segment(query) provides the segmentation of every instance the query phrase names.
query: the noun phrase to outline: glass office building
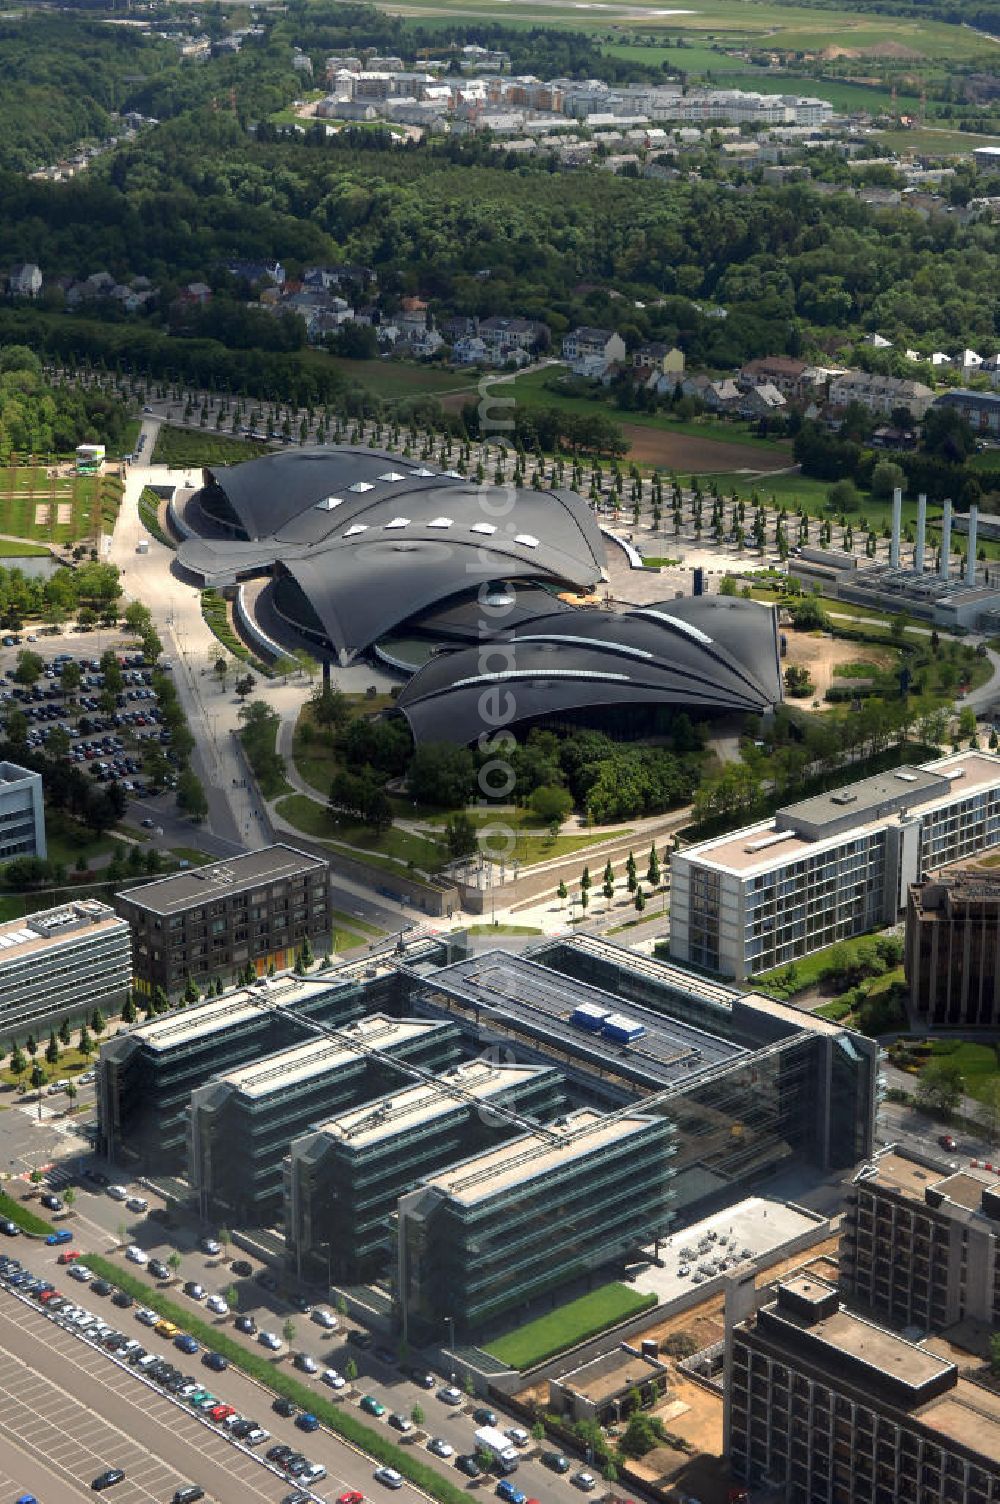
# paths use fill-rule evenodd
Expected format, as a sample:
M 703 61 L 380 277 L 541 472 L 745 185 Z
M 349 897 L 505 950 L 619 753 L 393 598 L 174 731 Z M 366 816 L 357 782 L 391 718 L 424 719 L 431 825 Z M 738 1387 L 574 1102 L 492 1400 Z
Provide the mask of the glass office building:
M 531 1301 L 569 1285 L 585 1286 L 590 1275 L 618 1265 L 666 1232 L 670 1219 L 670 1150 L 674 1132 L 665 1118 L 636 1111 L 609 1115 L 582 1108 L 559 1121 L 469 1159 L 428 1178 L 399 1201 L 397 1297 L 399 1322 L 405 1339 L 419 1344 L 445 1333 L 449 1317 L 461 1335 L 485 1334 L 490 1324 L 525 1308 Z
M 477 1058 L 442 1073 L 434 1083 L 420 1083 L 334 1117 L 293 1142 L 285 1167 L 285 1225 L 289 1256 L 300 1275 L 331 1273 L 335 1277 L 354 1281 L 376 1275 L 394 1256 L 393 1227 L 397 1200 L 423 1176 L 558 1114 L 565 1106 L 562 1076 L 554 1067 L 501 1064 Z
M 435 1074 L 454 1064 L 460 1054 L 459 1032 L 451 1023 L 411 1019 L 396 1020 L 378 1014 L 348 1023 L 332 1037 L 322 1034 L 215 1075 L 190 1096 L 189 1179 L 204 1216 L 223 1211 L 243 1225 L 266 1225 L 279 1214 L 282 1200 L 282 1162 L 292 1140 L 320 1118 L 377 1096 L 406 1080 L 406 1063 Z

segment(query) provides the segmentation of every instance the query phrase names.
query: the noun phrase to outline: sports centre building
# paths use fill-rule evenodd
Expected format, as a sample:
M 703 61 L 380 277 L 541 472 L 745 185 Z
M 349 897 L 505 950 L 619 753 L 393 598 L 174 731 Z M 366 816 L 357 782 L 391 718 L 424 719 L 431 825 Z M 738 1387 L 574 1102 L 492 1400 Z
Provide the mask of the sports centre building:
M 753 601 L 701 596 L 611 610 L 594 605 L 594 590 L 607 582 L 605 539 L 591 509 L 575 491 L 480 486 L 459 475 L 366 447 L 313 446 L 279 452 L 229 468 L 205 469 L 202 486 L 186 504 L 178 563 L 204 586 L 236 591 L 246 581 L 265 580 L 253 596 L 262 631 L 290 646 L 306 646 L 328 666 L 371 656 L 407 680 L 397 703 L 417 740 L 471 740 L 482 728 L 482 695 L 516 702 L 516 720 L 613 721 L 618 730 L 643 731 L 660 710 L 764 714 L 782 699 L 776 612 Z

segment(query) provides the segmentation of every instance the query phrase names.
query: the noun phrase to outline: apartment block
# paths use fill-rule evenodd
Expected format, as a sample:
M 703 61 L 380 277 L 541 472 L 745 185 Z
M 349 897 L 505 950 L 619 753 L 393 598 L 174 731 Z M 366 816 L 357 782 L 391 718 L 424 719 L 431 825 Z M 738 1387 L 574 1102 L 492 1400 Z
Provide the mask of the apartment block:
M 993 870 L 972 868 L 946 870 L 922 884 L 910 886 L 907 904 L 905 955 L 905 971 L 913 1013 L 932 1029 L 996 1029 L 1000 1023 L 1000 876 Z
M 229 982 L 251 962 L 258 976 L 291 968 L 298 950 L 307 937 L 316 954 L 328 948 L 332 930 L 332 903 L 328 862 L 284 844 L 276 845 L 170 876 L 120 893 L 115 900 L 117 912 L 131 924 L 133 938 L 135 985 L 140 994 L 153 992 L 159 985 L 170 997 L 181 993 L 189 977 L 200 983 L 218 977 Z
M 0 762 L 0 862 L 6 862 L 18 857 L 26 856 L 44 859 L 47 855 L 42 779 L 40 774 L 26 770 L 11 762 Z
M 16 1037 L 22 1029 L 36 1032 L 65 1020 L 82 1020 L 98 1009 L 107 1015 L 122 1009 L 131 981 L 131 935 L 128 925 L 103 904 L 91 899 L 33 913 L 22 919 L 0 925 L 0 1026 L 6 1039 Z
M 175 1171 L 184 1169 L 188 1150 L 188 1112 L 191 1093 L 214 1076 L 311 1037 L 306 1021 L 311 1018 L 328 1026 L 341 1027 L 362 1014 L 364 986 L 360 978 L 332 973 L 304 981 L 291 977 L 265 981 L 209 1001 L 155 1017 L 108 1041 L 101 1047 L 98 1075 L 98 1142 L 108 1159 L 139 1162 L 150 1168 Z
M 333 1117 L 293 1142 L 285 1166 L 285 1231 L 289 1254 L 298 1271 L 327 1272 L 352 1281 L 373 1277 L 395 1254 L 393 1227 L 397 1200 L 424 1176 L 555 1116 L 565 1105 L 562 1074 L 553 1067 L 496 1063 L 482 1057 L 464 1062 L 439 1075 L 436 1081 L 419 1083 Z
M 949 1171 L 900 1148 L 879 1156 L 872 1166 L 863 1169 L 848 1187 L 840 1254 L 841 1286 L 854 1301 L 864 1304 L 894 1324 L 937 1331 L 969 1318 L 994 1326 L 1000 1322 L 1000 1177 L 990 1170 L 973 1168 Z
M 919 766 L 904 766 L 784 808 L 770 820 L 694 846 L 672 856 L 671 957 L 740 980 L 839 941 L 895 922 L 906 906 L 909 887 L 927 873 L 1000 844 L 1000 757 L 971 750 Z
M 551 1125 L 544 1126 L 429 1177 L 398 1201 L 397 1302 L 404 1337 L 419 1342 L 443 1332 L 449 1315 L 463 1334 L 475 1332 L 533 1299 L 620 1261 L 665 1233 L 670 1221 L 670 1158 L 674 1129 L 665 1118 L 628 1109 L 609 1115 L 583 1108 Z
M 320 1118 L 376 1097 L 407 1079 L 407 1063 L 433 1075 L 454 1064 L 460 1052 L 458 1030 L 450 1023 L 419 1019 L 394 1019 L 377 1013 L 340 1026 L 331 1037 L 322 1032 L 277 1052 L 256 1057 L 215 1076 L 190 1094 L 189 1180 L 205 1216 L 225 1209 L 245 1226 L 270 1223 L 280 1211 L 282 1195 L 282 1163 L 292 1140 Z
M 841 1308 L 836 1288 L 820 1278 L 801 1272 L 779 1284 L 773 1298 L 757 1309 L 752 1280 L 734 1278 L 727 1293 L 724 1446 L 734 1473 L 767 1499 L 806 1504 L 995 1504 L 1000 1498 L 1000 1396 L 961 1377 L 955 1361 L 929 1346 L 915 1344 Z

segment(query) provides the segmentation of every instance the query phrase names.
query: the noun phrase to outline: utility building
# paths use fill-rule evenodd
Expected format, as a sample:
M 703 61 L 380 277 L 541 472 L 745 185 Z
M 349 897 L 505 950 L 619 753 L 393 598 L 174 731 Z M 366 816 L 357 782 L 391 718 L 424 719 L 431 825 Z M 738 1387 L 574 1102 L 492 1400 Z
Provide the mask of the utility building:
M 253 1059 L 213 1078 L 191 1094 L 189 1167 L 191 1187 L 197 1194 L 204 1215 L 223 1206 L 243 1224 L 260 1225 L 273 1220 L 281 1206 L 283 1160 L 291 1140 L 320 1118 L 380 1095 L 405 1079 L 406 1062 L 435 1074 L 456 1062 L 460 1051 L 458 1030 L 449 1023 L 415 1019 L 397 1020 L 378 1014 L 344 1025 L 333 1038 L 320 1034 L 280 1051 Z
M 393 1227 L 397 1200 L 424 1176 L 525 1129 L 531 1119 L 547 1120 L 562 1110 L 565 1103 L 561 1073 L 553 1067 L 493 1063 L 483 1058 L 463 1063 L 441 1074 L 435 1082 L 417 1084 L 333 1117 L 314 1131 L 294 1140 L 285 1167 L 285 1228 L 289 1254 L 299 1272 L 327 1273 L 354 1281 L 374 1274 L 394 1256 Z

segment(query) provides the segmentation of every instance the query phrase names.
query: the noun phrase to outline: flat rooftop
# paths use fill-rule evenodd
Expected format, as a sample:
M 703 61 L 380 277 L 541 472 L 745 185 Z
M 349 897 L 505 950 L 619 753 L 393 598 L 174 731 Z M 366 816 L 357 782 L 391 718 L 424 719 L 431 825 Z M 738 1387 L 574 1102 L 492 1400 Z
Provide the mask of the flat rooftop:
M 632 1078 L 656 1090 L 691 1079 L 694 1073 L 749 1055 L 748 1049 L 709 1031 L 630 1001 L 622 1002 L 616 995 L 524 957 L 495 950 L 451 964 L 422 979 L 429 991 L 446 994 L 481 1023 L 504 1022 L 550 1046 L 608 1069 L 612 1061 Z M 645 1032 L 629 1045 L 586 1030 L 570 1022 L 575 1010 L 588 1004 L 642 1025 Z
M 229 993 L 144 1022 L 133 1027 L 129 1037 L 138 1037 L 146 1047 L 156 1050 L 172 1049 L 202 1035 L 208 1035 L 278 1009 L 294 1010 L 300 1002 L 330 994 L 347 979 L 338 970 L 332 969 L 303 980 L 293 975 L 263 978 L 256 983 Z
M 981 1386 L 960 1377 L 955 1386 L 948 1394 L 930 1402 L 917 1413 L 921 1422 L 950 1439 L 996 1464 L 1000 1454 L 1000 1398 Z
M 710 868 L 745 875 L 764 873 L 804 856 L 814 856 L 870 832 L 881 830 L 897 816 L 892 811 L 872 819 L 872 805 L 864 799 L 841 805 L 825 802 L 877 781 L 865 780 L 844 790 L 836 790 L 777 813 L 772 819 L 696 845 L 682 852 L 682 856 Z M 920 815 L 957 802 L 984 787 L 1000 786 L 1000 757 L 970 750 L 919 767 L 896 770 L 917 775 L 943 775 L 948 783 L 917 783 L 921 797 L 910 805 Z M 828 834 L 805 834 L 784 825 L 785 816 L 798 810 L 798 818 L 812 807 L 820 818 L 827 810 L 838 810 L 837 821 L 846 813 L 856 812 L 856 819 Z M 901 790 L 910 787 L 905 780 L 897 780 L 896 800 Z
M 440 1073 L 434 1084 L 422 1083 L 406 1088 L 338 1115 L 320 1124 L 317 1130 L 355 1150 L 367 1148 L 385 1139 L 392 1139 L 403 1129 L 417 1127 L 466 1108 L 465 1093 L 482 1102 L 541 1075 L 547 1068 L 533 1065 L 491 1064 L 484 1058 L 460 1063 L 454 1069 Z
M 867 1320 L 842 1309 L 814 1319 L 782 1307 L 777 1313 L 782 1321 L 800 1332 L 809 1345 L 824 1349 L 832 1357 L 836 1354 L 853 1360 L 864 1367 L 892 1377 L 914 1391 L 955 1371 L 954 1365 L 941 1356 Z M 835 1287 L 812 1275 L 800 1275 L 783 1282 L 785 1288 L 789 1288 L 798 1296 L 808 1301 L 837 1293 Z M 774 1313 L 775 1306 L 764 1308 Z M 768 1335 L 775 1329 L 768 1325 Z M 820 1359 L 825 1367 L 829 1361 Z
M 113 910 L 95 900 L 75 901 L 0 924 L 0 966 L 9 961 L 21 960 L 28 955 L 41 952 L 78 938 L 89 938 L 95 934 L 120 930 L 126 923 Z
M 949 793 L 951 784 L 943 775 L 918 766 L 904 765 L 837 789 L 828 791 L 783 808 L 776 817 L 778 828 L 798 831 L 804 827 L 821 828 L 846 816 L 860 824 L 868 823 L 878 818 L 888 805 L 897 805 L 902 796 L 908 807 L 925 803 L 932 797 Z
M 875 1185 L 895 1192 L 909 1199 L 925 1203 L 927 1190 L 932 1189 L 954 1205 L 975 1212 L 980 1212 L 984 1191 L 998 1188 L 1000 1180 L 995 1173 L 970 1167 L 955 1171 L 923 1164 L 903 1152 L 893 1151 L 883 1155 L 876 1161 L 878 1171 L 857 1182 L 860 1186 Z
M 121 900 L 160 915 L 168 916 L 198 905 L 210 902 L 309 871 L 328 868 L 327 861 L 281 843 L 173 875 L 128 890 L 121 894 Z
M 403 1044 L 442 1028 L 441 1023 L 420 1019 L 393 1019 L 385 1015 L 376 1014 L 342 1026 L 336 1039 L 325 1036 L 314 1037 L 264 1057 L 253 1063 L 236 1067 L 213 1078 L 215 1082 L 223 1082 L 234 1087 L 240 1095 L 254 1100 L 285 1090 L 312 1078 L 334 1072 L 349 1064 L 357 1063 L 364 1050 L 392 1051 Z
M 437 1189 L 461 1204 L 471 1206 L 512 1186 L 523 1184 L 589 1155 L 601 1147 L 622 1142 L 646 1129 L 655 1119 L 640 1113 L 612 1116 L 590 1109 L 581 1109 L 536 1134 L 525 1135 L 425 1179 L 421 1184 Z

